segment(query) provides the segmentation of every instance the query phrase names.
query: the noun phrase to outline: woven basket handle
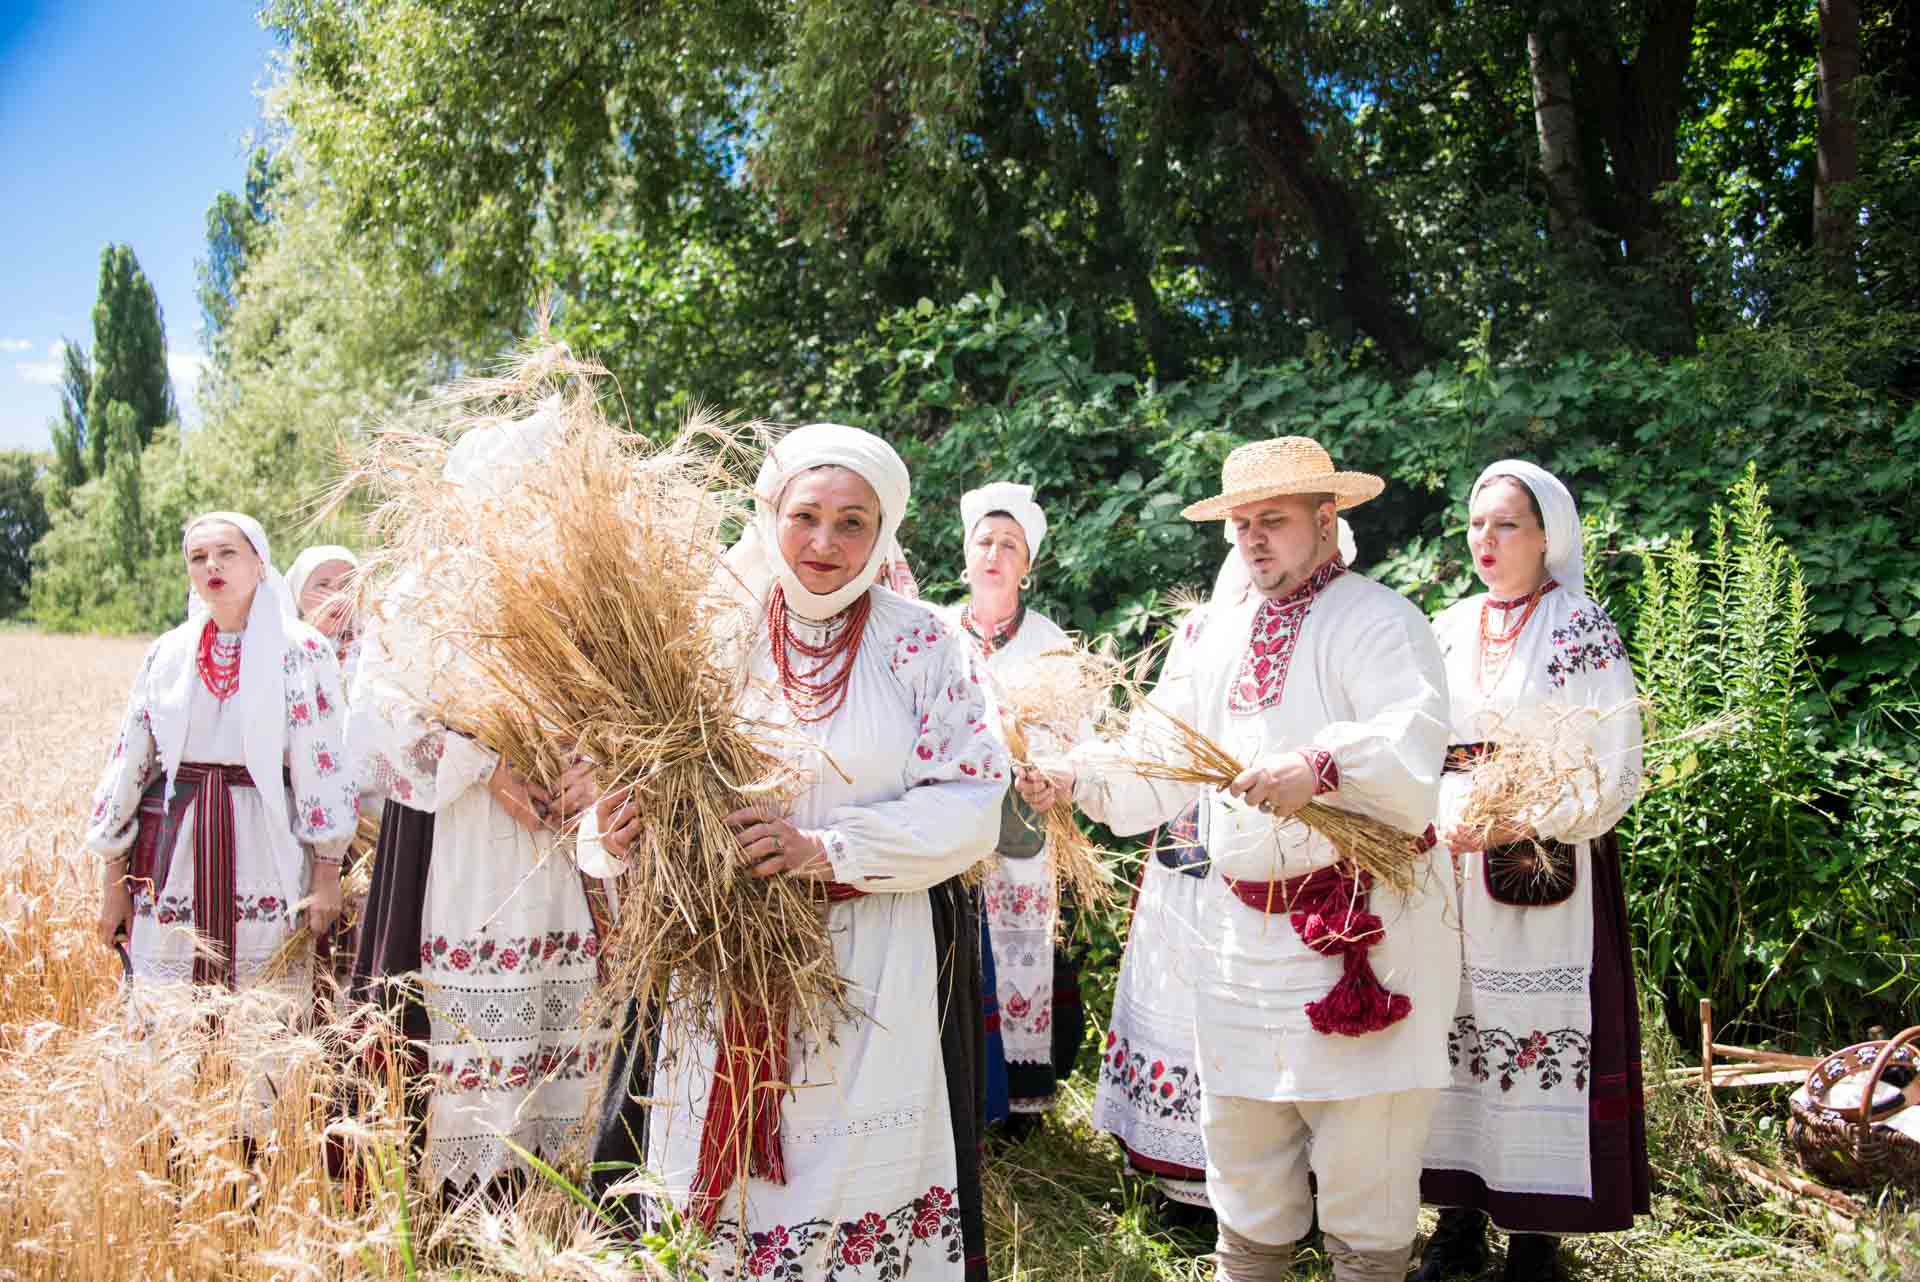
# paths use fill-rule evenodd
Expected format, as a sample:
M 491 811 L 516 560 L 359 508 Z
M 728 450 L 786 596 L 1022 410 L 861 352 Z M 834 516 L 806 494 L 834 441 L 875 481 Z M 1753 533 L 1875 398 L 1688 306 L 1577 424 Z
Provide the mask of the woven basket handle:
M 1858 1126 L 1865 1128 L 1873 1124 L 1872 1109 L 1874 1096 L 1882 1074 L 1900 1048 L 1920 1038 L 1920 1025 L 1915 1025 L 1904 1030 L 1888 1041 L 1880 1051 L 1868 1073 L 1855 1121 Z

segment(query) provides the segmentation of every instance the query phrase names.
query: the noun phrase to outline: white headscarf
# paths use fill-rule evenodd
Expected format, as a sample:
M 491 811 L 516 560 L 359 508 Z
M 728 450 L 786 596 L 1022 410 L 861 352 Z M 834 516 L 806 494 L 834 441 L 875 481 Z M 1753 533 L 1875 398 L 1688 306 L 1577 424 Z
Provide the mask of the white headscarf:
M 288 591 L 297 616 L 301 610 L 301 601 L 307 581 L 316 569 L 329 562 L 339 561 L 357 569 L 360 560 L 350 549 L 339 545 L 315 545 L 304 549 L 296 558 L 286 573 L 285 578 Z
M 1582 526 L 1575 501 L 1565 485 L 1550 473 L 1530 462 L 1508 459 L 1491 464 L 1481 473 L 1469 495 L 1470 504 L 1486 484 L 1499 477 L 1510 477 L 1527 487 L 1539 508 L 1547 543 L 1545 565 L 1547 574 L 1574 595 L 1585 596 Z
M 268 539 L 256 519 L 241 513 L 218 511 L 203 514 L 188 522 L 181 537 L 184 557 L 191 532 L 201 525 L 218 522 L 233 525 L 241 531 L 261 561 L 261 577 L 252 599 L 242 641 L 239 686 L 233 697 L 243 725 L 243 758 L 269 816 L 274 859 L 286 894 L 299 890 L 303 855 L 291 825 L 282 778 L 285 767 L 287 719 L 284 665 L 294 611 L 285 581 L 272 564 Z M 206 611 L 192 613 L 187 624 L 169 634 L 165 656 L 155 658 L 159 671 L 152 702 L 153 730 L 171 792 L 184 751 L 193 687 L 199 682 L 198 647 Z
M 754 520 L 727 557 L 728 566 L 757 604 L 763 607 L 775 583 L 782 588 L 789 608 L 801 617 L 818 621 L 832 618 L 871 587 L 885 565 L 898 554 L 895 537 L 910 495 L 910 479 L 903 461 L 885 441 L 867 431 L 839 424 L 817 423 L 792 430 L 767 451 L 754 486 Z M 823 466 L 841 466 L 859 475 L 874 489 L 880 503 L 880 527 L 867 563 L 840 588 L 829 594 L 812 594 L 800 582 L 778 548 L 778 505 L 792 479 L 802 472 Z
M 963 530 L 963 541 L 970 540 L 978 523 L 993 512 L 1004 512 L 1021 527 L 1026 542 L 1029 565 L 1038 558 L 1041 544 L 1048 530 L 1047 517 L 1033 498 L 1033 486 L 999 481 L 965 492 L 960 501 Z
M 1217 574 L 1210 601 L 1215 604 L 1237 601 L 1252 585 L 1251 575 L 1236 545 L 1225 557 Z M 1352 529 L 1345 518 L 1337 518 L 1337 541 L 1340 558 L 1351 568 L 1357 561 L 1357 547 Z M 1234 530 L 1231 522 L 1226 522 L 1226 539 L 1230 544 L 1234 543 Z
M 548 396 L 526 417 L 470 430 L 460 437 L 448 453 L 443 470 L 444 479 L 480 500 L 505 497 L 513 489 L 525 467 L 545 455 L 558 441 L 563 433 L 560 396 Z

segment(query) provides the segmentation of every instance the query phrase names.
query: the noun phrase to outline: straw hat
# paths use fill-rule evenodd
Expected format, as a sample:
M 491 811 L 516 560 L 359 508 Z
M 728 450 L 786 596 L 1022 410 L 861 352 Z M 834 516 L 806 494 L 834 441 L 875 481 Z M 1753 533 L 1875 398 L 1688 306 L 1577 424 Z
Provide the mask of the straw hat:
M 1294 436 L 1249 443 L 1232 451 L 1222 467 L 1222 494 L 1187 506 L 1181 514 L 1190 521 L 1225 520 L 1236 506 L 1290 494 L 1333 493 L 1339 511 L 1370 501 L 1381 493 L 1386 482 L 1378 476 L 1357 472 L 1336 472 L 1327 451 L 1311 438 Z

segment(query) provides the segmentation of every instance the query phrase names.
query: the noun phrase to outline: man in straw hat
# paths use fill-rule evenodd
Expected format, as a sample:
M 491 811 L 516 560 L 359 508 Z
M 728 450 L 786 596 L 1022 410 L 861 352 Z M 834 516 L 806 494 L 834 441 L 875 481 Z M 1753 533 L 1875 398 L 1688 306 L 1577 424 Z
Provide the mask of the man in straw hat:
M 1443 659 L 1421 612 L 1394 592 L 1347 569 L 1338 547 L 1337 512 L 1377 497 L 1385 483 L 1376 476 L 1338 471 L 1317 442 L 1295 436 L 1241 446 L 1224 463 L 1222 494 L 1184 509 L 1190 521 L 1227 520 L 1250 582 L 1189 614 L 1158 684 L 1123 742 L 1087 744 L 1019 781 L 1030 804 L 1044 809 L 1065 789 L 1088 814 L 1123 834 L 1148 831 L 1200 801 L 1201 837 L 1214 862 L 1193 923 L 1199 1065 L 1208 1196 L 1218 1214 L 1217 1277 L 1232 1282 L 1283 1278 L 1314 1215 L 1308 1170 L 1317 1176 L 1320 1224 L 1340 1282 L 1402 1282 L 1416 1231 L 1421 1157 L 1437 1092 L 1449 1079 L 1446 1032 L 1457 984 L 1457 950 L 1443 918 L 1444 882 L 1427 867 L 1449 712 Z M 1404 890 L 1356 871 L 1321 833 L 1286 818 L 1313 802 L 1371 817 L 1406 835 Z M 1142 763 L 1189 761 L 1192 748 L 1175 719 L 1248 766 L 1225 790 L 1143 777 Z

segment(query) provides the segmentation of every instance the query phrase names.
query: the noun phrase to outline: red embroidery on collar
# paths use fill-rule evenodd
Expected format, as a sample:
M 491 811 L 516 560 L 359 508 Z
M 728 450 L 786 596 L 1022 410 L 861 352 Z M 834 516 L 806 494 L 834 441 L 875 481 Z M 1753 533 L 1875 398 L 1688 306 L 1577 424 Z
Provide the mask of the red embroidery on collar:
M 1310 607 L 1321 591 L 1348 568 L 1337 553 L 1298 587 L 1282 598 L 1264 600 L 1255 613 L 1248 648 L 1229 690 L 1229 713 L 1246 716 L 1274 706 L 1281 701 L 1293 650 Z

